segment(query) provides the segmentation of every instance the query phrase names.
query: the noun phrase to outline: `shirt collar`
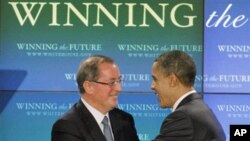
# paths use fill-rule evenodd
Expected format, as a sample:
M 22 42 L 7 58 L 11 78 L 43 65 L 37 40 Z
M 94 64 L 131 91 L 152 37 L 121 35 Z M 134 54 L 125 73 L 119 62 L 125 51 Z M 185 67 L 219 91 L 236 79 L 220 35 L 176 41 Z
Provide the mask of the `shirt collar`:
M 109 114 L 108 113 L 105 115 L 104 115 L 96 109 L 89 104 L 88 104 L 86 100 L 83 99 L 85 98 L 81 98 L 81 100 L 84 104 L 86 107 L 90 112 L 93 116 L 99 125 L 101 125 L 102 119 L 103 121 L 104 116 L 107 116 L 109 119 Z
M 196 92 L 195 90 L 192 90 L 188 92 L 183 95 L 177 100 L 173 106 L 172 112 L 174 112 L 182 100 L 188 96 L 189 95 L 193 93 L 197 93 Z

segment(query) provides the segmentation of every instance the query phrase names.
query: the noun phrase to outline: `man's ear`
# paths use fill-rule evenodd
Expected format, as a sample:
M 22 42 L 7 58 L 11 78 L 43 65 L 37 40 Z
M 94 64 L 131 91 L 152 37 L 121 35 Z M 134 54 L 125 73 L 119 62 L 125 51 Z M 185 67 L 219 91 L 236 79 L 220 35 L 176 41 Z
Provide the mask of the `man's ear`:
M 169 81 L 170 79 L 169 83 L 170 81 L 170 86 L 172 86 L 173 87 L 178 85 L 179 83 L 178 77 L 173 73 L 172 72 L 169 76 Z
M 86 93 L 91 94 L 92 94 L 94 89 L 92 83 L 89 81 L 84 81 L 83 85 L 83 89 L 84 88 Z

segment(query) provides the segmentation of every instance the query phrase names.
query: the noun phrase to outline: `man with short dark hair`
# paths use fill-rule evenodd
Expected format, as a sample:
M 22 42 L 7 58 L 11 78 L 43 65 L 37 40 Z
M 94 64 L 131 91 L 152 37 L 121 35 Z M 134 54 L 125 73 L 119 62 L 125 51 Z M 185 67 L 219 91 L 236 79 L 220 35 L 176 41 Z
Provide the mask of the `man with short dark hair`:
M 196 72 L 196 68 L 195 64 L 193 60 L 189 55 L 182 51 L 176 51 L 172 51 L 161 54 L 154 62 L 152 68 L 152 75 L 153 81 L 151 87 L 155 92 L 158 96 L 160 107 L 165 108 L 172 108 L 173 112 L 167 116 L 164 120 L 160 129 L 160 133 L 155 137 L 154 141 L 224 141 L 226 140 L 224 132 L 221 126 L 213 112 L 210 109 L 204 102 L 199 94 L 195 91 L 194 87 Z

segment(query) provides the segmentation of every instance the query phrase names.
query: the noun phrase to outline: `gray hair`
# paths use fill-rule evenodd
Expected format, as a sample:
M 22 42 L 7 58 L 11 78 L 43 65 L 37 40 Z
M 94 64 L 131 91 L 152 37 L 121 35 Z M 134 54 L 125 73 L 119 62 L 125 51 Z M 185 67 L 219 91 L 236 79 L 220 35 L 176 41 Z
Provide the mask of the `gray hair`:
M 106 62 L 111 63 L 115 63 L 113 59 L 109 57 L 101 55 L 94 55 L 81 62 L 79 68 L 76 79 L 77 79 L 78 88 L 81 94 L 85 93 L 85 90 L 83 86 L 84 81 L 97 81 L 100 75 L 99 68 L 98 70 L 99 65 Z

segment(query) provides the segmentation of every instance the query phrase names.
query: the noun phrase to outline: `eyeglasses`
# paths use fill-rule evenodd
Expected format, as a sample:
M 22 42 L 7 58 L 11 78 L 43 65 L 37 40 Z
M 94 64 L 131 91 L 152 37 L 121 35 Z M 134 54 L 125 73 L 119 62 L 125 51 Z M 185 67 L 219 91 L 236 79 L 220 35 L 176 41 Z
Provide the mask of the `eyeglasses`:
M 122 83 L 122 79 L 117 79 L 119 80 L 113 80 L 109 82 L 105 82 L 95 81 L 90 81 L 92 82 L 100 84 L 105 85 L 112 87 L 113 87 L 118 84 L 121 84 Z

